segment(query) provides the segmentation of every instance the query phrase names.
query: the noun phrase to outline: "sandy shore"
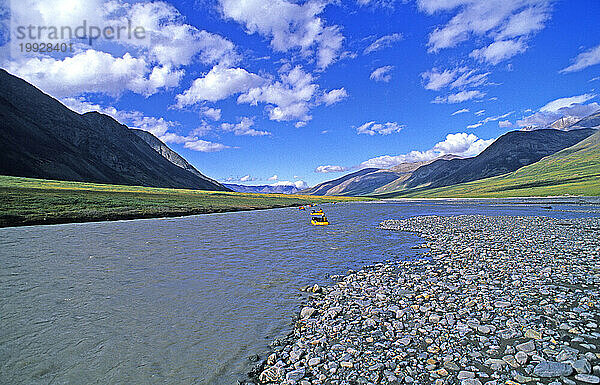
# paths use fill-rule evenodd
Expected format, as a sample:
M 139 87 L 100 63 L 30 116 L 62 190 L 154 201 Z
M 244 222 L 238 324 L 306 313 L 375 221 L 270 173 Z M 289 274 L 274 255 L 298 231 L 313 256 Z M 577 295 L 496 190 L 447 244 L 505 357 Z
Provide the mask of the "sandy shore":
M 429 250 L 420 258 L 372 266 L 338 279 L 336 284 L 326 288 L 315 288 L 308 305 L 301 310 L 292 333 L 287 339 L 273 342 L 273 353 L 256 368 L 254 382 L 280 384 L 440 384 L 487 385 L 504 384 L 598 384 L 600 378 L 600 218 L 562 220 L 538 217 L 493 217 L 475 216 L 441 217 L 432 216 L 382 222 L 381 228 L 414 232 L 423 237 Z

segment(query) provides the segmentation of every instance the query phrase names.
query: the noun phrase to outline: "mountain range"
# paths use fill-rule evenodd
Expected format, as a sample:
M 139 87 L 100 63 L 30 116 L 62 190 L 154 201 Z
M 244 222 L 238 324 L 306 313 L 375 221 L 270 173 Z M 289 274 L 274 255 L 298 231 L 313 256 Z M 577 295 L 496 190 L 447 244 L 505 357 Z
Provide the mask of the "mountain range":
M 251 185 L 229 184 L 225 183 L 224 186 L 236 192 L 249 193 L 272 194 L 296 194 L 302 190 L 294 185 Z
M 462 158 L 449 154 L 429 161 L 401 164 L 388 169 L 366 168 L 302 191 L 292 185 L 273 185 L 251 186 L 232 184 L 223 185 L 207 177 L 155 136 L 146 131 L 131 129 L 109 116 L 96 112 L 78 114 L 27 82 L 0 69 L 0 174 L 45 179 L 156 187 L 265 193 L 390 197 L 397 196 L 423 196 L 457 190 L 467 194 L 460 186 L 480 186 L 486 194 L 493 190 L 494 183 L 504 184 L 516 191 L 526 186 L 559 185 L 566 180 L 576 180 L 586 185 L 597 183 L 600 173 L 598 159 L 600 112 L 582 119 L 562 118 L 552 123 L 548 129 L 512 131 L 501 136 L 476 157 Z
M 230 191 L 225 186 L 205 176 L 149 132 L 131 129 L 109 116 L 96 112 L 78 114 L 27 82 L 0 69 L 0 174 L 35 178 L 128 185 Z
M 302 191 L 302 193 L 318 195 L 359 195 L 383 197 L 414 193 L 493 177 L 513 172 L 581 142 L 596 132 L 594 128 L 600 126 L 600 112 L 579 120 L 573 120 L 570 125 L 556 129 L 541 129 L 530 131 L 514 131 L 504 134 L 476 157 L 468 158 L 460 158 L 449 155 L 427 162 L 407 163 L 388 169 L 370 168 L 359 170 L 331 181 L 324 182 L 310 189 Z M 567 120 L 561 121 L 566 125 Z

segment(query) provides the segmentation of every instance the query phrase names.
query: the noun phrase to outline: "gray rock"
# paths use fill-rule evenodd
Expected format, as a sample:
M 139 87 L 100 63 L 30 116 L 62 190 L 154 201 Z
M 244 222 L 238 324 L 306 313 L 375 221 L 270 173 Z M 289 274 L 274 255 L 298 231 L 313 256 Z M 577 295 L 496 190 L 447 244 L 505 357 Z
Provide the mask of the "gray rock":
M 311 317 L 316 311 L 316 309 L 312 307 L 305 307 L 301 310 L 300 315 L 300 317 L 303 319 L 307 319 Z
M 297 382 L 303 378 L 305 374 L 305 368 L 301 367 L 286 374 L 286 379 L 288 382 L 291 381 Z
M 599 384 L 600 382 L 600 377 L 594 375 L 586 374 L 577 374 L 575 377 L 576 380 L 591 384 Z
M 569 376 L 573 372 L 573 368 L 568 364 L 556 362 L 548 361 L 543 361 L 534 367 L 533 374 L 539 377 L 549 378 L 554 377 Z
M 528 353 L 535 351 L 535 345 L 534 341 L 530 340 L 530 341 L 516 345 L 516 349 L 523 352 Z
M 590 374 L 592 370 L 591 364 L 585 359 L 581 359 L 577 360 L 571 364 L 573 368 L 577 373 L 584 374 Z

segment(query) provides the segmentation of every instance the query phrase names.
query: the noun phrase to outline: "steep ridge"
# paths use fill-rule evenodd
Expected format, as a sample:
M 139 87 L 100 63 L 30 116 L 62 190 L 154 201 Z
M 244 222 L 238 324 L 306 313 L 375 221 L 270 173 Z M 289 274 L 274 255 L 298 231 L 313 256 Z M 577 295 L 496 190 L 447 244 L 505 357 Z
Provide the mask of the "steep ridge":
M 132 130 L 106 115 L 94 112 L 81 115 L 70 110 L 55 99 L 45 94 L 27 82 L 0 69 L 0 174 L 18 176 L 49 179 L 159 187 L 184 188 L 214 190 L 228 190 L 223 186 L 205 177 L 200 176 L 174 164 L 151 147 Z

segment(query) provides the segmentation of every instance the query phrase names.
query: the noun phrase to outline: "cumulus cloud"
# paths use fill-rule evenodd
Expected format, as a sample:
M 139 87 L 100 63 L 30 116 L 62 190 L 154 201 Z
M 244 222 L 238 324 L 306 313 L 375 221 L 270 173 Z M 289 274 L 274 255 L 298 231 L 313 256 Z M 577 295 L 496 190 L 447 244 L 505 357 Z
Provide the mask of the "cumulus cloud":
M 429 36 L 428 44 L 430 52 L 437 52 L 442 49 L 454 47 L 472 37 L 483 38 L 477 41 L 491 40 L 492 44 L 487 44 L 485 48 L 481 48 L 474 53 L 475 57 L 492 64 L 496 64 L 519 53 L 524 52 L 527 47 L 524 40 L 544 28 L 546 22 L 550 17 L 552 3 L 548 0 L 488 0 L 484 1 L 472 0 L 417 0 L 418 8 L 427 14 L 442 13 L 453 13 L 452 17 L 446 24 L 435 29 Z
M 445 96 L 439 96 L 434 99 L 431 103 L 440 104 L 452 104 L 461 103 L 469 100 L 476 99 L 480 99 L 484 97 L 487 93 L 477 90 L 471 90 L 469 91 L 463 91 Z
M 252 128 L 254 124 L 254 119 L 246 117 L 242 117 L 239 122 L 235 124 L 229 123 L 221 123 L 221 129 L 227 132 L 231 132 L 238 136 L 242 135 L 251 136 L 264 136 L 271 135 L 271 133 L 267 131 L 262 131 Z
M 584 94 L 571 97 L 560 98 L 552 101 L 543 106 L 536 112 L 516 121 L 516 126 L 531 129 L 548 127 L 553 122 L 563 117 L 571 117 L 580 119 L 600 111 L 600 105 L 595 102 L 587 104 L 582 104 L 596 97 L 596 95 L 590 94 Z
M 313 75 L 303 70 L 301 66 L 292 67 L 284 66 L 280 70 L 278 82 L 273 80 L 259 87 L 252 88 L 240 95 L 237 99 L 238 103 L 247 103 L 251 105 L 266 104 L 266 109 L 269 115 L 269 119 L 276 121 L 288 121 L 297 120 L 296 126 L 301 127 L 313 118 L 309 113 L 311 108 L 323 104 L 331 105 L 347 97 L 347 91 L 343 88 L 326 92 L 321 91 Z
M 402 34 L 398 33 L 387 35 L 381 37 L 377 39 L 366 48 L 363 53 L 367 54 L 386 48 L 391 47 L 394 43 L 399 41 L 403 39 Z
M 217 121 L 221 119 L 221 109 L 208 107 L 202 107 L 200 110 L 200 114 L 201 116 L 205 116 L 215 121 Z
M 513 124 L 508 120 L 502 120 L 498 122 L 499 129 L 500 128 L 508 128 L 513 127 Z
M 357 134 L 363 134 L 372 136 L 377 135 L 388 135 L 399 132 L 406 127 L 395 122 L 379 123 L 374 122 L 376 121 L 372 121 L 363 124 L 356 129 Z
M 278 175 L 276 174 L 272 176 L 267 179 L 269 181 L 277 181 L 278 179 Z
M 177 70 L 167 66 L 153 66 L 143 57 L 136 58 L 127 52 L 120 57 L 116 57 L 108 53 L 91 49 L 84 51 L 63 59 L 44 57 L 22 58 L 18 61 L 12 61 L 5 64 L 8 71 L 24 79 L 56 97 L 78 96 L 84 92 L 89 93 L 103 93 L 113 96 L 117 96 L 128 90 L 148 96 L 156 93 L 159 89 L 170 88 L 178 85 L 183 74 L 183 70 Z
M 219 66 L 215 66 L 204 76 L 194 80 L 191 87 L 180 94 L 176 96 L 177 103 L 177 107 L 181 108 L 205 101 L 209 101 L 214 102 L 225 99 L 233 95 L 245 92 L 266 82 L 266 80 L 258 75 L 249 72 L 242 68 L 226 68 Z
M 447 135 L 445 140 L 437 143 L 434 147 L 426 151 L 412 151 L 408 153 L 394 156 L 386 155 L 373 158 L 361 163 L 360 168 L 374 167 L 379 168 L 389 168 L 404 163 L 411 163 L 432 160 L 443 155 L 451 154 L 463 157 L 472 157 L 477 155 L 487 148 L 495 139 L 484 140 L 479 138 L 474 134 L 460 133 Z
M 597 46 L 587 51 L 580 54 L 573 60 L 573 64 L 561 70 L 560 73 L 567 73 L 580 71 L 591 66 L 595 65 L 600 64 L 600 45 Z
M 321 165 L 323 166 L 318 166 L 315 170 L 316 173 L 328 173 L 343 172 L 348 170 L 348 168 L 346 167 L 335 165 Z
M 321 100 L 328 106 L 339 102 L 344 99 L 348 97 L 348 94 L 344 87 L 339 89 L 334 89 L 328 92 L 324 92 Z
M 390 72 L 395 68 L 392 66 L 387 65 L 389 66 L 386 66 L 380 67 L 374 70 L 370 75 L 370 79 L 375 81 L 384 82 L 388 82 L 392 79 Z
M 53 25 L 70 26 L 73 30 L 85 20 L 91 25 L 127 25 L 129 20 L 133 25 L 143 27 L 147 38 L 126 40 L 120 39 L 106 40 L 95 46 L 103 49 L 93 48 L 74 40 L 75 53 L 63 58 L 56 58 L 38 52 L 35 56 L 20 56 L 2 63 L 9 71 L 31 82 L 45 91 L 57 97 L 78 96 L 84 93 L 100 93 L 116 96 L 129 91 L 147 96 L 178 85 L 184 73 L 184 67 L 196 60 L 208 64 L 230 65 L 240 60 L 232 42 L 218 35 L 203 31 L 184 23 L 181 14 L 171 5 L 162 1 L 147 3 L 132 3 L 119 0 L 93 0 L 76 2 L 76 6 L 69 0 L 54 0 L 44 1 L 24 0 L 11 4 L 11 15 L 15 25 Z
M 283 0 L 275 0 L 267 2 L 260 0 L 219 0 L 220 5 L 223 16 L 244 25 L 248 34 L 257 33 L 270 39 L 271 46 L 275 51 L 286 52 L 297 48 L 304 57 L 316 57 L 316 61 L 319 68 L 324 68 L 332 64 L 339 55 L 344 38 L 338 26 L 326 26 L 324 20 L 319 16 L 324 10 L 327 3 L 318 1 L 308 1 L 300 4 Z

